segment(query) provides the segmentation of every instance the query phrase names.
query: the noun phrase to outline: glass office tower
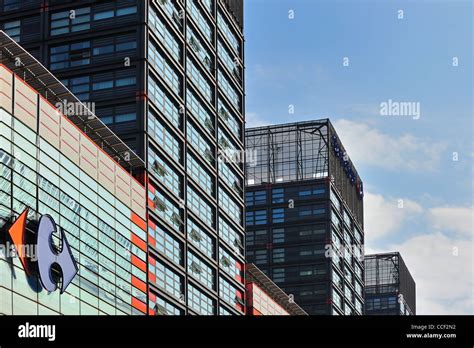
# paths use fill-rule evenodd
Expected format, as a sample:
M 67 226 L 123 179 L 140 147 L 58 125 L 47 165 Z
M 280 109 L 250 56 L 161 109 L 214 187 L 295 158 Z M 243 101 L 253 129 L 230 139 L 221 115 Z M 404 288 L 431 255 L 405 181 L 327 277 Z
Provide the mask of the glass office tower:
M 416 284 L 399 252 L 366 255 L 364 259 L 365 265 L 365 315 L 416 315 Z
M 294 296 L 295 301 L 309 314 L 359 315 L 363 313 L 364 266 L 362 261 L 364 236 L 363 227 L 363 191 L 362 182 L 329 119 L 246 129 L 247 152 L 252 156 L 246 165 L 246 204 L 247 260 L 260 268 L 286 293 Z
M 0 27 L 47 67 L 82 101 L 90 103 L 98 117 L 144 160 L 147 173 L 133 172 L 146 183 L 148 202 L 148 224 L 147 228 L 149 299 L 147 305 L 151 314 L 241 314 L 246 308 L 240 299 L 245 297 L 244 271 L 243 184 L 243 161 L 234 160 L 244 149 L 243 1 L 227 0 L 156 0 L 78 1 L 0 1 Z

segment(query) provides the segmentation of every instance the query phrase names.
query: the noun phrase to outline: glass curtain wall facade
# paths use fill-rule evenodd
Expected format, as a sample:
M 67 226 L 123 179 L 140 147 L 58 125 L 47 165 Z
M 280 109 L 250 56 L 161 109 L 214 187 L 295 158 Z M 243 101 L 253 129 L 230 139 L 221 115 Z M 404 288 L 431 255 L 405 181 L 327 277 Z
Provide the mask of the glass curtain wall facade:
M 0 255 L 0 314 L 12 315 L 55 315 L 59 314 L 92 315 L 106 314 L 113 315 L 146 314 L 146 261 L 145 188 L 109 156 L 72 122 L 48 102 L 45 98 L 5 67 L 0 65 L 0 235 L 2 245 L 8 245 L 7 233 L 9 225 L 28 208 L 27 234 L 35 235 L 36 231 L 32 228 L 41 216 L 50 215 L 66 235 L 78 267 L 78 273 L 62 295 L 59 291 L 49 292 L 43 288 L 36 274 L 28 274 L 17 256 L 12 258 L 5 252 Z
M 240 153 L 244 150 L 243 117 L 244 104 L 243 91 L 243 44 L 242 29 L 232 10 L 225 1 L 147 1 L 145 34 L 146 52 L 145 73 L 147 96 L 146 102 L 147 160 L 149 170 L 148 199 L 150 210 L 149 230 L 157 233 L 150 245 L 149 262 L 157 267 L 156 282 L 150 281 L 150 298 L 156 296 L 162 302 L 155 307 L 162 311 L 163 301 L 184 313 L 208 315 L 245 314 L 243 195 L 243 163 L 225 159 L 224 153 Z
M 342 161 L 338 156 L 343 149 L 329 119 L 299 123 L 246 129 L 247 150 L 256 161 L 248 161 L 246 167 L 246 203 L 247 259 L 258 267 L 301 306 L 309 314 L 344 315 L 359 315 L 363 313 L 364 266 L 362 260 L 364 239 L 362 206 L 363 202 L 362 183 L 350 160 L 346 155 Z
M 397 251 L 392 253 L 366 255 L 364 260 L 365 264 L 365 315 L 416 315 L 416 284 L 401 256 Z
M 0 2 L 0 26 L 46 66 L 82 101 L 95 103 L 95 114 L 145 161 L 147 170 L 146 182 L 149 218 L 147 227 L 149 296 L 149 314 L 243 314 L 244 307 L 237 298 L 245 290 L 244 277 L 244 164 L 229 158 L 244 151 L 244 88 L 243 1 L 225 0 L 176 0 L 61 1 Z M 220 297 L 229 288 L 235 296 Z

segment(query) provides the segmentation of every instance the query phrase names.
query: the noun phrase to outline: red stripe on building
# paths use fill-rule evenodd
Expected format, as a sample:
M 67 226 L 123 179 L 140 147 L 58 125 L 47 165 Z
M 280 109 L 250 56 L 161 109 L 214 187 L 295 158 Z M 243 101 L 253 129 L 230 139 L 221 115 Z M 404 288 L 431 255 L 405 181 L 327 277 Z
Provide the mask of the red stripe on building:
M 154 194 L 156 193 L 156 191 L 154 187 L 150 184 L 148 184 L 148 190 Z
M 20 91 L 17 88 L 16 91 L 18 93 L 22 96 L 34 106 L 36 106 L 36 103 L 33 101 L 28 97 Z M 36 97 L 38 94 L 38 93 L 36 90 L 35 93 Z
M 135 199 L 133 193 L 132 195 L 132 201 L 137 204 L 139 205 L 143 204 L 141 202 Z
M 134 255 L 132 255 L 131 260 L 133 265 L 137 267 L 143 271 L 146 272 L 146 263 Z
M 156 302 L 156 295 L 150 292 L 148 293 L 150 302 Z
M 77 142 L 79 142 L 79 139 L 77 138 L 64 127 L 63 126 L 63 130 Z
M 141 195 L 143 193 L 141 191 L 137 191 L 136 189 L 132 187 L 133 192 L 137 194 L 137 195 Z
M 146 285 L 145 283 L 134 276 L 132 274 L 132 285 L 138 289 L 146 293 Z
M 124 194 L 128 196 L 129 194 L 129 192 L 126 192 L 124 189 L 123 190 L 121 186 L 117 186 L 118 189 Z
M 40 122 L 42 126 L 43 126 L 56 136 L 59 136 L 57 132 L 55 131 L 54 131 L 44 123 L 42 121 Z
M 155 205 L 151 199 L 149 197 L 148 200 L 148 205 L 151 209 L 155 209 Z
M 132 297 L 132 306 L 137 309 L 146 314 L 147 313 L 147 309 L 145 304 L 139 300 L 134 297 Z
M 104 162 L 101 160 L 100 159 L 100 163 L 106 167 L 108 169 L 109 169 L 110 172 L 114 173 L 114 169 L 110 167 Z
M 117 176 L 122 182 L 128 186 L 130 185 L 130 182 L 127 182 L 119 176 Z
M 156 261 L 150 256 L 148 258 L 149 265 L 150 264 L 154 266 L 156 265 Z
M 47 116 L 51 121 L 57 125 L 59 125 L 59 122 L 57 121 L 48 114 L 50 113 L 48 113 L 42 109 L 41 108 L 41 112 L 45 115 L 43 116 Z
M 11 100 L 12 98 L 10 96 L 5 93 L 1 91 L 0 90 L 0 94 L 5 96 L 7 99 Z
M 85 146 L 82 144 L 81 143 L 82 148 L 89 152 L 93 157 L 97 157 L 97 153 L 94 154 L 94 153 Z
M 0 81 L 2 81 L 7 84 L 7 85 L 11 87 L 12 86 L 11 82 L 8 81 L 2 77 L 0 77 Z
M 89 165 L 95 169 L 97 169 L 96 165 L 95 165 L 88 160 L 88 159 L 83 156 L 81 156 L 81 160 L 82 159 L 88 163 Z
M 30 116 L 36 119 L 36 115 L 35 115 L 16 102 L 15 105 L 22 109 L 24 111 Z
M 107 180 L 113 185 L 114 183 L 114 181 L 109 178 L 108 177 L 102 170 L 99 170 L 99 173 Z
M 131 239 L 132 243 L 138 247 L 142 250 L 146 252 L 147 248 L 146 246 L 146 242 L 145 242 L 140 238 L 134 234 L 132 232 L 131 237 Z
M 146 222 L 142 219 L 136 214 L 132 212 L 131 214 L 131 218 L 132 222 L 133 222 L 139 227 L 143 230 L 145 231 L 147 230 L 147 226 Z
M 78 152 L 78 150 L 71 145 L 66 141 L 63 139 L 62 138 L 62 142 L 66 145 L 77 154 Z

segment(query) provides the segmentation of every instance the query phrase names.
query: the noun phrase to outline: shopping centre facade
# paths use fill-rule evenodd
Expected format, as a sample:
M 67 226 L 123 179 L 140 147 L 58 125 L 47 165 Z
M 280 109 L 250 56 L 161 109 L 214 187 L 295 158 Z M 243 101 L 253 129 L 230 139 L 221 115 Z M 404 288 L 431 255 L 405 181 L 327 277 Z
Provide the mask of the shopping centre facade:
M 0 265 L 0 314 L 146 314 L 146 207 L 144 186 L 138 181 L 47 99 L 4 65 L 0 65 L 0 173 L 1 177 L 0 192 L 1 236 L 4 247 Z M 11 257 L 14 243 L 17 254 L 21 250 L 19 246 L 32 240 L 39 231 L 40 220 L 48 216 L 58 227 L 51 240 L 54 252 L 58 255 L 68 244 L 78 271 L 61 295 L 61 289 L 47 291 L 44 286 L 48 280 L 47 273 L 40 274 L 41 260 L 50 256 L 40 247 L 40 240 L 32 243 L 29 257 Z M 51 268 L 51 279 L 60 279 L 59 273 L 67 273 L 58 257 Z M 20 227 L 22 214 L 27 214 L 27 221 Z M 38 63 L 34 66 L 24 66 L 32 71 L 41 67 Z M 15 244 L 15 231 L 24 227 L 24 231 L 18 231 Z

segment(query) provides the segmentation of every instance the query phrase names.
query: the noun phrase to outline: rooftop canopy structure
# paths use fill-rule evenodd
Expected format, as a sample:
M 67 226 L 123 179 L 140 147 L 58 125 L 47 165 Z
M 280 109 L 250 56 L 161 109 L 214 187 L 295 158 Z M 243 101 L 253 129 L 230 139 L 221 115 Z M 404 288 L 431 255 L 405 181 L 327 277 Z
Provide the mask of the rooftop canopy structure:
M 255 186 L 269 184 L 278 184 L 327 178 L 336 186 L 361 224 L 363 220 L 363 209 L 362 205 L 363 191 L 363 184 L 350 158 L 329 119 L 275 125 L 246 129 L 246 148 L 247 152 L 246 171 L 246 184 L 248 188 Z
M 367 255 L 364 257 L 365 267 L 365 290 L 366 300 L 372 298 L 378 298 L 383 295 L 388 294 L 392 294 L 403 295 L 403 299 L 411 314 L 416 314 L 416 284 L 399 252 L 391 252 L 389 253 Z

